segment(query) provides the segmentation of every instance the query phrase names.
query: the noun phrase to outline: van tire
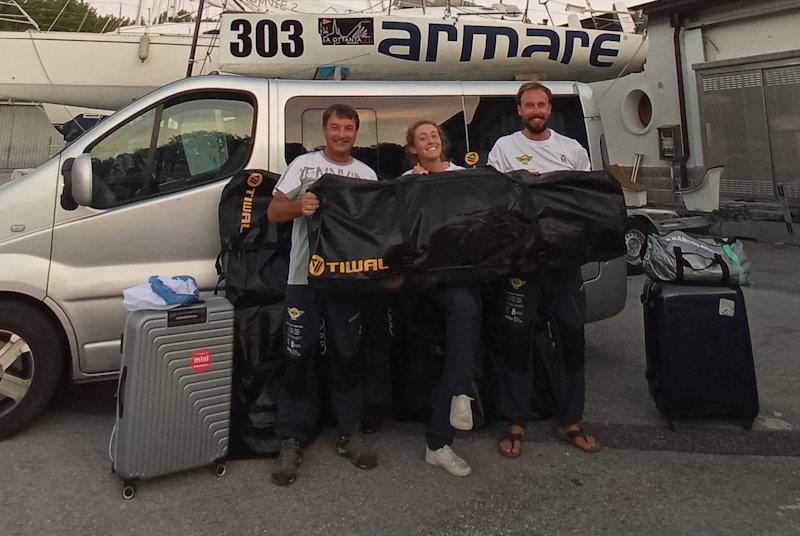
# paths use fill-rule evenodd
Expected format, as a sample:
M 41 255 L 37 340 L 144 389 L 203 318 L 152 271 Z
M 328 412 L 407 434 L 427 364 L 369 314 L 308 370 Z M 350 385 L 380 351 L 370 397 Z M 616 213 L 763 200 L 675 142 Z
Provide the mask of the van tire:
M 636 217 L 628 219 L 625 231 L 625 240 L 627 251 L 626 259 L 627 261 L 627 275 L 638 275 L 643 273 L 643 260 L 647 244 L 647 236 L 656 232 L 655 226 L 644 218 Z
M 43 310 L 24 302 L 5 300 L 0 302 L 0 380 L 0 439 L 7 438 L 32 423 L 43 411 L 54 394 L 62 378 L 66 354 L 63 340 L 58 328 L 50 317 Z M 16 380 L 23 380 L 24 386 L 15 381 L 15 392 L 19 399 L 6 395 L 13 384 L 3 377 L 12 377 Z M 16 345 L 10 343 L 12 336 L 16 341 Z M 15 358 L 11 357 L 21 350 L 21 354 Z M 2 385 L 4 381 L 8 382 L 6 386 Z

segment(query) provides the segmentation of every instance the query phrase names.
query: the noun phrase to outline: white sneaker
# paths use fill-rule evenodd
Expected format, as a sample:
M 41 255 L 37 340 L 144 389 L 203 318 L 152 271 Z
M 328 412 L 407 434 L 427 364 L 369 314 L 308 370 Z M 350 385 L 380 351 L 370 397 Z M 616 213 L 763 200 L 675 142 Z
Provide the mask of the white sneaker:
M 465 477 L 471 474 L 471 468 L 466 461 L 459 457 L 447 444 L 438 450 L 432 450 L 426 446 L 425 460 L 429 465 L 440 467 L 454 476 Z
M 471 430 L 473 427 L 473 418 L 471 406 L 471 401 L 474 399 L 462 393 L 461 395 L 453 396 L 451 400 L 450 416 L 449 419 L 451 426 L 459 430 Z

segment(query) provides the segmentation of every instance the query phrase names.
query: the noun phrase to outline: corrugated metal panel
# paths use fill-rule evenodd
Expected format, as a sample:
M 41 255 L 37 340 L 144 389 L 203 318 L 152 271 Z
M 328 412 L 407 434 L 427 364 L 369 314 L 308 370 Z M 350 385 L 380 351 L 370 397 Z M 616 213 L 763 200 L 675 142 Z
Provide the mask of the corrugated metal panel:
M 63 146 L 62 136 L 53 128 L 44 112 L 39 107 L 28 105 L 0 105 L 0 169 L 10 169 L 35 167 L 43 163 Z
M 784 186 L 786 196 L 794 203 L 800 202 L 800 65 L 763 70 L 766 83 L 765 98 L 773 160 L 774 180 L 776 184 Z
M 800 204 L 800 106 L 800 57 L 796 51 L 788 51 L 784 53 L 741 59 L 734 62 L 717 62 L 698 69 L 698 94 L 701 108 L 704 164 L 708 167 L 722 163 L 726 166 L 720 187 L 721 194 L 740 199 L 775 201 L 778 193 L 778 186 L 782 186 L 790 203 L 794 205 Z
M 701 73 L 699 92 L 704 124 L 703 135 L 704 148 L 703 152 L 706 168 L 724 163 L 726 167 L 720 186 L 720 194 L 737 197 L 771 199 L 775 196 L 772 179 L 772 164 L 770 156 L 770 142 L 764 100 L 762 73 L 759 69 L 734 73 L 709 74 Z

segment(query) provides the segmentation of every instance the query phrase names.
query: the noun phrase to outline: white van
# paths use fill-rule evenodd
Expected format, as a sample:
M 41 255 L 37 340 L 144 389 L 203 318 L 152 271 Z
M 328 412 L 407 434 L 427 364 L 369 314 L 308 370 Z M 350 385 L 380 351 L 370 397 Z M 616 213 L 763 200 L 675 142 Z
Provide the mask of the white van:
M 269 80 L 227 76 L 204 76 L 181 80 L 152 92 L 103 121 L 42 166 L 0 188 L 0 437 L 9 435 L 35 418 L 63 379 L 81 382 L 115 377 L 120 359 L 120 338 L 125 312 L 121 305 L 122 289 L 145 282 L 150 275 L 193 274 L 202 289 L 212 289 L 216 282 L 214 262 L 219 250 L 217 203 L 227 179 L 244 167 L 281 173 L 293 157 L 324 145 L 320 115 L 330 103 L 341 102 L 357 108 L 362 120 L 354 155 L 374 168 L 381 178 L 395 177 L 408 168 L 402 148 L 406 127 L 418 119 L 434 119 L 447 132 L 454 161 L 462 164 L 466 152 L 479 152 L 482 166 L 495 139 L 520 128 L 514 101 L 519 82 L 378 82 Z M 578 83 L 548 82 L 553 94 L 552 128 L 577 140 L 588 149 L 595 170 L 603 167 L 601 151 L 602 126 L 590 87 Z M 590 321 L 609 317 L 621 311 L 626 299 L 625 258 L 584 266 Z

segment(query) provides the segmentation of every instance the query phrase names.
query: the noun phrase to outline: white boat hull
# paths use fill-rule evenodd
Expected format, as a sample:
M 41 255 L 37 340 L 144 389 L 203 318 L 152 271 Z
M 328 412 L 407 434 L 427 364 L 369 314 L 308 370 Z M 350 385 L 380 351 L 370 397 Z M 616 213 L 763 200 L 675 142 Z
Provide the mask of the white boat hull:
M 154 89 L 185 76 L 192 39 L 184 36 L 151 36 L 146 60 L 139 60 L 140 34 L 100 34 L 65 32 L 0 32 L 0 98 L 113 110 L 119 109 Z M 203 74 L 217 69 L 217 47 L 213 47 L 211 55 L 203 67 L 202 63 L 213 37 L 204 36 L 199 38 L 196 56 L 201 62 L 195 63 L 194 74 Z
M 641 69 L 647 56 L 646 36 L 639 34 L 536 25 L 519 21 L 489 19 L 481 17 L 447 19 L 378 14 L 368 15 L 284 13 L 224 13 L 221 18 L 220 69 L 226 72 L 251 76 L 303 79 L 320 78 L 320 67 L 337 66 L 345 68 L 348 80 L 507 80 L 534 78 L 553 80 L 574 80 L 586 82 L 609 79 Z

